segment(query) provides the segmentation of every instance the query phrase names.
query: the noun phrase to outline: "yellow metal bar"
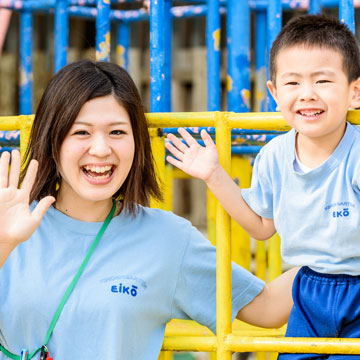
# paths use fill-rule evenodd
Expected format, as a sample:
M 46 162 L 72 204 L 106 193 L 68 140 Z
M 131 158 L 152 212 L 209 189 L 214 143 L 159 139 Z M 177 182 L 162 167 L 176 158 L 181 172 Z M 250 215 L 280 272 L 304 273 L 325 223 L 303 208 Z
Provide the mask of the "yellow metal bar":
M 164 137 L 162 136 L 162 132 L 158 129 L 149 129 L 151 140 L 151 146 L 155 163 L 156 171 L 162 192 L 164 190 L 165 178 L 165 156 Z M 165 207 L 164 203 L 157 200 L 151 199 L 150 203 L 150 207 L 163 209 Z
M 266 260 L 266 243 L 263 241 L 256 241 L 255 246 L 255 275 L 261 279 L 265 281 L 266 281 L 266 271 L 267 267 Z
M 172 211 L 173 209 L 173 185 L 174 173 L 173 169 L 174 169 L 171 165 L 167 164 L 166 166 L 165 164 L 165 176 L 163 192 L 164 200 L 164 210 L 168 211 Z
M 251 258 L 250 237 L 248 234 L 235 220 L 231 219 L 231 256 L 232 260 L 241 266 L 250 271 Z M 233 156 L 231 159 L 231 176 L 234 180 L 240 187 L 245 188 L 250 187 L 251 177 L 251 165 L 248 159 L 240 156 Z
M 0 131 L 7 131 L 20 130 L 20 121 L 19 116 L 2 116 L 4 117 L 0 117 Z
M 171 337 L 169 336 L 164 338 L 163 347 L 162 345 L 163 350 L 180 351 L 198 351 L 211 352 L 216 351 L 217 345 L 216 338 L 215 336 L 209 337 Z
M 173 353 L 170 351 L 161 351 L 159 356 L 158 359 L 159 360 L 172 360 L 173 358 Z
M 149 128 L 156 127 L 205 127 L 209 126 L 211 127 L 215 126 L 215 120 L 216 112 L 179 112 L 177 113 L 150 113 L 146 114 L 147 121 Z
M 207 224 L 208 238 L 213 245 L 216 245 L 216 199 L 212 192 L 208 189 L 207 190 Z
M 217 323 L 216 329 L 217 333 L 217 360 L 231 360 L 231 352 L 226 349 L 224 342 L 225 337 L 231 333 L 231 262 L 230 227 L 230 217 L 217 201 L 216 214 L 216 245 L 217 249 L 216 253 L 217 273 L 216 279 Z M 219 154 L 219 159 L 221 164 L 226 171 L 230 174 L 231 168 L 231 130 L 228 126 L 225 114 L 217 113 L 216 120 L 216 142 Z
M 268 271 L 269 281 L 272 281 L 282 273 L 282 261 L 280 251 L 280 238 L 278 234 L 277 233 L 269 239 L 268 244 Z
M 21 116 L 19 117 L 20 125 L 20 148 L 21 158 L 24 160 L 25 153 L 30 139 L 31 130 L 34 116 Z
M 331 354 L 360 354 L 360 339 L 321 338 L 292 338 L 288 337 L 284 338 L 270 337 L 238 337 L 230 334 L 225 341 L 229 350 L 240 352 L 246 352 L 269 351 L 287 353 L 308 353 Z

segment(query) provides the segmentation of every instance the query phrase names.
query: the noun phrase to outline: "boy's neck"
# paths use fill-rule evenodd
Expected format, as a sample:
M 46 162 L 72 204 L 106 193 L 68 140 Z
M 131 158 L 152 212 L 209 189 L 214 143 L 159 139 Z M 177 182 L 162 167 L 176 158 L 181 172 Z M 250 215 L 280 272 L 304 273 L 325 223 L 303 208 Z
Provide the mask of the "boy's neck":
M 346 123 L 344 127 L 337 135 L 330 138 L 326 136 L 324 137 L 318 137 L 312 138 L 296 132 L 295 144 L 295 148 L 298 158 L 301 163 L 307 167 L 311 168 L 315 168 L 319 166 L 323 163 L 329 158 L 336 148 L 340 142 L 345 133 L 346 127 Z

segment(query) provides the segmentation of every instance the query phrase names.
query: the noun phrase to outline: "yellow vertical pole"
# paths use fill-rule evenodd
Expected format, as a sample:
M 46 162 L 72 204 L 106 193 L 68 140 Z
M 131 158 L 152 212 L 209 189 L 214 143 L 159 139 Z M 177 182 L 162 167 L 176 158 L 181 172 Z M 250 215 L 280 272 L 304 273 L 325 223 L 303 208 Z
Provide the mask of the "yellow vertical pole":
M 31 130 L 32 125 L 34 116 L 33 118 L 33 116 L 20 115 L 22 116 L 19 116 L 20 128 L 20 152 L 22 161 L 24 161 L 24 156 L 29 142 Z M 24 164 L 21 165 L 24 166 Z
M 155 162 L 157 176 L 160 183 L 161 190 L 164 191 L 165 171 L 165 154 L 164 137 L 161 129 L 155 129 L 151 128 L 149 131 L 151 139 L 151 146 L 153 155 Z M 151 199 L 150 203 L 150 207 L 164 209 L 164 203 L 158 201 L 153 199 Z
M 250 237 L 244 229 L 235 221 L 231 218 L 231 254 L 232 260 L 250 271 L 251 258 Z M 232 156 L 231 163 L 231 177 L 238 183 L 241 188 L 246 188 L 250 187 L 251 177 L 251 165 L 248 159 L 238 156 Z
M 171 211 L 173 210 L 173 182 L 174 176 L 173 168 L 171 165 L 167 164 L 165 166 L 165 176 L 163 192 L 164 200 L 164 210 Z
M 173 355 L 171 351 L 161 351 L 159 356 L 158 360 L 171 360 L 173 359 Z
M 278 234 L 277 233 L 269 239 L 268 244 L 268 261 L 269 281 L 273 280 L 277 277 L 282 273 L 282 264 L 280 250 L 280 238 Z
M 208 238 L 213 245 L 216 245 L 216 199 L 215 197 L 209 189 L 207 189 L 207 224 Z
M 230 217 L 217 201 L 216 214 L 216 255 L 217 271 L 216 278 L 217 324 L 216 328 L 217 332 L 217 360 L 231 360 L 232 354 L 226 347 L 225 340 L 226 336 L 231 333 L 231 247 L 230 240 Z M 231 129 L 228 127 L 226 114 L 216 113 L 215 117 L 216 131 L 216 142 L 219 154 L 219 158 L 221 165 L 229 174 L 231 170 Z
M 256 276 L 265 281 L 266 281 L 266 270 L 267 266 L 266 259 L 266 245 L 265 241 L 256 241 L 255 256 L 255 272 Z

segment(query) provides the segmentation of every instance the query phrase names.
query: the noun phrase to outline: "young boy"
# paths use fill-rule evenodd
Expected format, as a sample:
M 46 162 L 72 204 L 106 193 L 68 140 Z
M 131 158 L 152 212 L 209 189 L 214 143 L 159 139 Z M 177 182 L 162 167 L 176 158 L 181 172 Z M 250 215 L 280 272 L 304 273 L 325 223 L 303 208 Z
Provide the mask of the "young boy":
M 288 322 L 287 337 L 360 337 L 360 160 L 360 133 L 358 128 L 346 122 L 348 107 L 356 108 L 360 106 L 360 53 L 356 39 L 348 28 L 335 19 L 319 15 L 308 15 L 295 18 L 282 29 L 272 47 L 270 57 L 270 80 L 267 85 L 286 121 L 293 127 L 291 131 L 274 139 L 259 152 L 254 165 L 251 188 L 240 190 L 219 164 L 216 148 L 209 135 L 204 130 L 201 134 L 206 147 L 199 146 L 190 134 L 183 129 L 179 130 L 187 145 L 172 135 L 168 136 L 173 144 L 167 143 L 166 147 L 176 158 L 168 157 L 168 161 L 191 175 L 202 179 L 232 217 L 253 237 L 260 240 L 269 239 L 277 230 L 282 240 L 282 255 L 285 261 L 292 265 L 302 266 L 294 282 L 293 289 L 294 306 Z M 298 359 L 343 358 L 344 355 L 281 354 L 280 359 Z

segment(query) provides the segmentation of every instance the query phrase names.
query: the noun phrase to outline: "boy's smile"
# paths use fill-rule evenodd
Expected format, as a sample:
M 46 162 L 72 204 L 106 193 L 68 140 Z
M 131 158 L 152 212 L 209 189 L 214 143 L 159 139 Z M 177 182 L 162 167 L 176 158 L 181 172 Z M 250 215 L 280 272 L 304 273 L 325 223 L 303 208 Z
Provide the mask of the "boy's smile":
M 299 45 L 281 50 L 276 59 L 276 85 L 269 81 L 268 87 L 285 119 L 298 133 L 298 142 L 304 140 L 319 144 L 327 143 L 332 152 L 343 136 L 346 126 L 346 118 L 349 107 L 359 107 L 359 84 L 356 80 L 349 84 L 347 76 L 344 71 L 342 55 L 337 51 L 332 49 Z

